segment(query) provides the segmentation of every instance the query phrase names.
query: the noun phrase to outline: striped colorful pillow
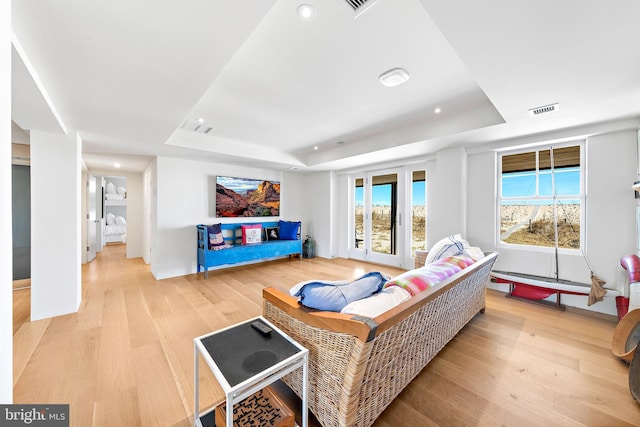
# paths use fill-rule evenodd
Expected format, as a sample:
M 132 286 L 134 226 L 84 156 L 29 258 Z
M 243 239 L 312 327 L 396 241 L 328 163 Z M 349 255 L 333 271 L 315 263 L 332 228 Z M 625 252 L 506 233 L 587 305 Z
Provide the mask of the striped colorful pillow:
M 423 291 L 432 287 L 441 281 L 451 276 L 474 263 L 473 259 L 465 255 L 457 255 L 441 259 L 418 269 L 408 271 L 394 278 L 385 284 L 385 288 L 392 286 L 399 286 L 407 290 L 413 296 Z

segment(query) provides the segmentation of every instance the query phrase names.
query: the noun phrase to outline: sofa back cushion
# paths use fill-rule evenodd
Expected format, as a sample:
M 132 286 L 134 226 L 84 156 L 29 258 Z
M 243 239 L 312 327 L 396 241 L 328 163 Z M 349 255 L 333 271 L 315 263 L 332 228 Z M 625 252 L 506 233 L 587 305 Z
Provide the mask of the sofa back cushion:
M 374 318 L 407 300 L 411 298 L 411 294 L 403 288 L 399 286 L 391 286 L 380 291 L 368 297 L 347 304 L 341 311 L 341 313 L 357 315 Z

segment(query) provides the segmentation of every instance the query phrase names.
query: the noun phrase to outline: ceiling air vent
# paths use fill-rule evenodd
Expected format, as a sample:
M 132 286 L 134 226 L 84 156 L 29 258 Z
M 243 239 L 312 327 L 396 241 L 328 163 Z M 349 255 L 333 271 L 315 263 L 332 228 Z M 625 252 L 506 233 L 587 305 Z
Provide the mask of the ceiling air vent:
M 354 12 L 356 17 L 363 13 L 366 10 L 376 1 L 374 0 L 340 0 L 349 6 L 350 9 Z
M 196 132 L 197 133 L 208 134 L 213 131 L 213 127 L 209 126 L 203 121 L 199 119 L 189 120 L 185 121 L 181 127 L 182 129 Z
M 559 110 L 559 103 L 554 103 L 556 104 L 552 104 L 535 108 L 531 109 L 529 109 L 529 112 L 530 116 L 535 116 L 546 113 L 554 112 Z

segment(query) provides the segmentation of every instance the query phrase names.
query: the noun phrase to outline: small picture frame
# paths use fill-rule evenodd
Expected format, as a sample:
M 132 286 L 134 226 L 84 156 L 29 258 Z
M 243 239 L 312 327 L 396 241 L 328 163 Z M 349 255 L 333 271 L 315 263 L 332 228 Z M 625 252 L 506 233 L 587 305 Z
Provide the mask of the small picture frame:
M 265 227 L 265 241 L 268 241 L 279 240 L 279 232 L 278 227 Z

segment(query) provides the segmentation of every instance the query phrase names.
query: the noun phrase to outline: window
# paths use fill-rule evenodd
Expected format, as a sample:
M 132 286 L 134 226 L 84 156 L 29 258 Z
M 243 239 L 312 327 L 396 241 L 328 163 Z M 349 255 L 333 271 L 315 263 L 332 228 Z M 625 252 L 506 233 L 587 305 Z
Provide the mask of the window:
M 581 248 L 581 234 L 583 217 L 584 199 L 582 180 L 584 176 L 581 145 L 552 147 L 524 152 L 503 153 L 499 157 L 499 184 L 498 207 L 500 213 L 499 224 L 499 241 L 504 243 L 540 247 L 555 247 L 556 238 L 560 248 L 577 250 Z

